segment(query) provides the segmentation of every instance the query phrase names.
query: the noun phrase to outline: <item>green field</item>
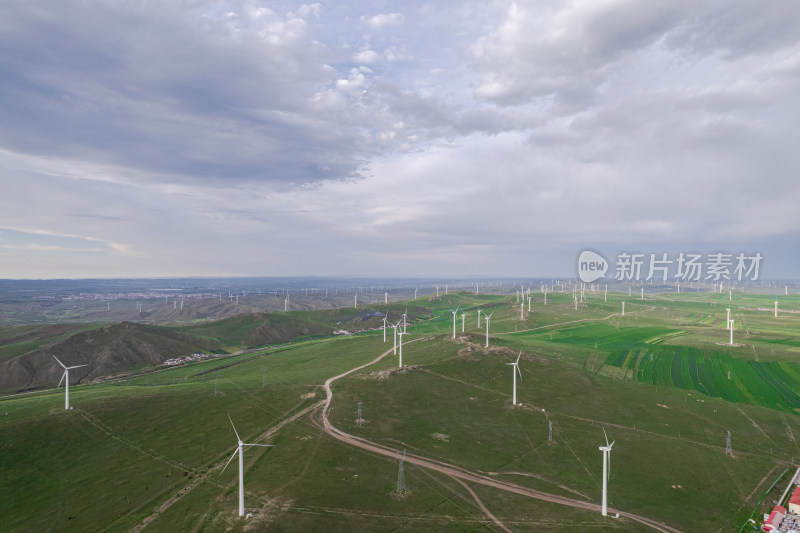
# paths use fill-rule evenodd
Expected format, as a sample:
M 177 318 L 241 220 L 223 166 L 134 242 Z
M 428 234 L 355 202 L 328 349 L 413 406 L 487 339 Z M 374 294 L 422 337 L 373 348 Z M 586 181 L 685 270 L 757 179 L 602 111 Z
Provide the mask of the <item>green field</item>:
M 521 486 L 596 504 L 600 501 L 602 428 L 615 440 L 609 488 L 609 506 L 653 519 L 682 531 L 735 531 L 750 515 L 759 498 L 786 467 L 799 459 L 800 368 L 797 364 L 800 315 L 787 314 L 776 319 L 756 307 L 770 307 L 772 298 L 735 294 L 732 306 L 711 293 L 669 295 L 636 302 L 621 294 L 593 295 L 576 312 L 570 294 L 549 294 L 546 308 L 536 293 L 533 312 L 522 320 L 513 298 L 454 293 L 409 303 L 410 322 L 402 353 L 407 370 L 399 373 L 394 355 L 334 383 L 330 419 L 334 426 L 363 439 Z M 60 389 L 4 398 L 0 404 L 0 513 L 3 531 L 127 531 L 149 518 L 145 531 L 238 531 L 246 529 L 352 531 L 498 531 L 464 486 L 450 476 L 406 463 L 407 494 L 395 494 L 398 466 L 394 460 L 335 440 L 321 429 L 319 409 L 304 414 L 263 440 L 276 447 L 245 449 L 246 506 L 253 518 L 236 517 L 237 486 L 235 464 L 219 473 L 236 445 L 228 414 L 247 443 L 324 398 L 323 381 L 373 359 L 392 345 L 382 343 L 382 331 L 347 337 L 315 338 L 220 359 L 71 388 L 72 411 L 65 413 Z M 616 519 L 467 482 L 483 503 L 509 530 L 536 531 L 567 526 L 591 530 L 653 531 L 628 519 Z M 227 346 L 248 338 L 244 321 L 196 327 L 192 333 L 218 339 Z M 354 309 L 291 312 L 287 314 L 328 328 L 354 314 Z M 522 349 L 517 395 L 520 406 L 511 406 L 511 363 Z M 490 349 L 483 349 L 485 326 L 477 327 L 476 307 L 491 311 Z M 733 339 L 742 346 L 726 347 L 725 309 L 730 306 L 737 324 Z M 724 455 L 726 431 L 731 431 L 734 457 Z M 399 319 L 406 302 L 390 305 L 389 316 Z M 452 313 L 460 305 L 456 340 L 452 339 Z M 356 424 L 357 403 L 362 402 L 364 423 Z M 800 310 L 800 302 L 789 298 L 782 305 Z M 625 318 L 618 315 L 621 300 L 628 299 Z M 462 336 L 460 312 L 466 312 L 466 332 Z M 548 442 L 548 422 L 553 422 L 553 442 Z M 382 322 L 372 318 L 364 324 L 375 328 Z

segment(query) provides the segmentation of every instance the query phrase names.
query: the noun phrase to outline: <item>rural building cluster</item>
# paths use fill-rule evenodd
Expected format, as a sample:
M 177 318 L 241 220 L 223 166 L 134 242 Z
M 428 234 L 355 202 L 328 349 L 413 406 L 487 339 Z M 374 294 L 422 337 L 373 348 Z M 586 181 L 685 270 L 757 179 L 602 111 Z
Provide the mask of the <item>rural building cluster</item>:
M 800 469 L 798 469 L 784 492 L 770 514 L 765 516 L 765 521 L 762 530 L 775 533 L 797 533 L 800 529 L 800 486 L 798 486 L 798 475 L 800 475 Z M 786 506 L 780 505 L 786 500 L 786 496 L 793 486 L 794 488 Z

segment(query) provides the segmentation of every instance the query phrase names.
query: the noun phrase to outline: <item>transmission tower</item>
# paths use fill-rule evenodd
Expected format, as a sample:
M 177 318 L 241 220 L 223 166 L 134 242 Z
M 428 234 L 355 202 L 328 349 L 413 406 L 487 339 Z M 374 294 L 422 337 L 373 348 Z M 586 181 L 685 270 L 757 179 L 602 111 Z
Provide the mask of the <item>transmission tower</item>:
M 731 441 L 731 433 L 728 429 L 727 433 L 725 454 L 728 455 L 732 456 Z
M 357 417 L 356 421 L 357 425 L 361 426 L 363 424 L 362 411 L 362 403 L 364 402 L 358 402 Z
M 399 494 L 406 492 L 406 488 L 404 468 L 404 462 L 406 455 L 406 451 L 404 448 L 402 455 L 398 452 L 396 456 L 399 465 L 398 469 L 397 492 Z
M 549 429 L 548 442 L 552 442 L 552 421 L 549 421 Z

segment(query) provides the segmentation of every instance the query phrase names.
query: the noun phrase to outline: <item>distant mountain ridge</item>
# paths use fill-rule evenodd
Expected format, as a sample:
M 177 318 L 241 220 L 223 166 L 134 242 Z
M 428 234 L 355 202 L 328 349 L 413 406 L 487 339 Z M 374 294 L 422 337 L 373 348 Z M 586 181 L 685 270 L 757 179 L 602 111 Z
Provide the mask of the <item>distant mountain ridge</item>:
M 86 330 L 86 325 L 77 326 L 43 327 L 19 326 L 18 331 L 6 327 L 0 339 L 0 348 L 13 346 L 11 352 L 0 360 L 0 392 L 8 393 L 56 386 L 64 371 L 53 358 L 53 353 L 66 365 L 89 364 L 86 368 L 77 369 L 70 374 L 71 384 L 159 365 L 165 360 L 198 352 L 212 352 L 225 353 L 233 349 L 250 348 L 292 341 L 302 337 L 332 334 L 332 328 L 324 324 L 310 322 L 284 315 L 256 313 L 191 326 L 175 327 L 156 326 L 126 321 Z M 24 350 L 27 343 L 36 348 L 16 355 L 13 350 Z

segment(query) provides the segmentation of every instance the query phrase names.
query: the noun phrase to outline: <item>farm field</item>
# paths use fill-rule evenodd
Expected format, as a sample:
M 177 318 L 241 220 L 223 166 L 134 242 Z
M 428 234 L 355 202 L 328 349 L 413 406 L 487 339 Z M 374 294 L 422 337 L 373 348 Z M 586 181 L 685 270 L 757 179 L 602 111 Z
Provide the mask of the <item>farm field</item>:
M 593 295 L 576 311 L 570 294 L 550 293 L 546 308 L 536 293 L 532 312 L 520 320 L 519 305 L 507 296 L 455 293 L 408 302 L 408 333 L 403 339 L 403 372 L 394 354 L 334 382 L 329 418 L 334 427 L 364 440 L 520 486 L 599 505 L 603 428 L 614 442 L 608 506 L 660 522 L 678 531 L 737 531 L 770 483 L 800 457 L 796 391 L 800 389 L 796 347 L 800 315 L 773 316 L 757 309 L 771 297 L 744 296 L 733 312 L 737 325 L 734 341 L 745 346 L 726 347 L 725 304 L 709 293 L 660 295 L 626 305 L 626 317 L 617 316 L 624 294 Z M 394 344 L 378 330 L 353 336 L 313 339 L 106 382 L 71 387 L 72 412 L 63 410 L 63 389 L 3 398 L 0 404 L 0 467 L 7 482 L 0 485 L 0 514 L 5 530 L 133 530 L 152 531 L 178 530 L 237 531 L 246 529 L 353 531 L 498 530 L 481 505 L 513 532 L 568 526 L 591 530 L 654 531 L 641 523 L 538 500 L 455 478 L 406 462 L 406 494 L 396 494 L 397 461 L 335 440 L 323 430 L 320 415 L 324 380 L 374 360 Z M 245 442 L 273 443 L 276 447 L 245 449 L 245 506 L 255 516 L 246 520 L 236 516 L 237 487 L 235 467 L 220 472 L 236 445 L 228 414 Z M 353 314 L 353 310 L 297 311 L 297 318 L 329 326 Z M 511 406 L 511 366 L 520 350 L 522 379 L 517 381 L 518 406 Z M 477 307 L 492 313 L 488 350 L 485 346 L 485 323 L 477 324 Z M 400 319 L 407 302 L 389 305 L 389 318 Z M 733 457 L 724 454 L 727 430 L 732 434 Z M 455 340 L 451 310 L 459 307 Z M 363 424 L 356 423 L 357 403 L 362 402 Z M 382 321 L 371 317 L 365 324 L 377 328 Z M 800 308 L 789 296 L 785 308 Z M 387 306 L 364 306 L 385 313 Z M 462 335 L 460 313 L 467 312 Z M 554 439 L 547 441 L 550 421 Z

